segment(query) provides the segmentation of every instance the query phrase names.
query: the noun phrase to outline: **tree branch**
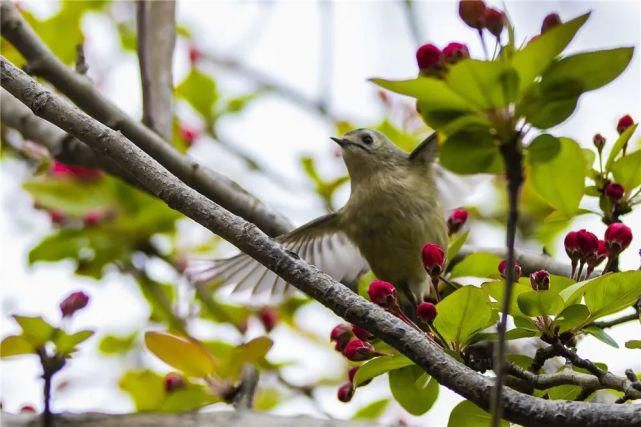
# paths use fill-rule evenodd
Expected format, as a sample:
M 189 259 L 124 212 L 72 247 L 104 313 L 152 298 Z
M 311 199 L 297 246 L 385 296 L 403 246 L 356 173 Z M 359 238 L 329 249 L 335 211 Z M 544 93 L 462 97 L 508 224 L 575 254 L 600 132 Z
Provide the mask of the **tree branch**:
M 141 76 L 143 100 L 143 123 L 155 131 L 167 141 L 171 141 L 173 114 L 172 110 L 173 86 L 172 62 L 176 36 L 175 9 L 175 1 L 171 0 L 160 1 L 140 0 L 137 5 L 137 28 L 138 54 Z
M 329 308 L 339 316 L 354 324 L 364 327 L 408 357 L 442 384 L 485 409 L 489 408 L 489 395 L 495 381 L 472 370 L 449 356 L 421 333 L 408 326 L 396 317 L 352 292 L 346 287 L 307 263 L 259 230 L 256 226 L 231 213 L 205 197 L 172 175 L 156 161 L 128 140 L 121 134 L 101 124 L 50 92 L 2 57 L 0 61 L 0 84 L 41 117 L 50 121 L 86 143 L 98 152 L 121 164 L 137 176 L 143 185 L 174 209 L 178 210 L 227 240 L 299 289 Z M 531 425 L 554 425 L 561 421 L 567 426 L 604 425 L 615 426 L 634 425 L 641 417 L 641 408 L 635 405 L 611 405 L 596 403 L 557 401 L 547 401 L 506 388 L 504 392 L 502 402 L 505 418 L 516 423 Z
M 182 181 L 210 199 L 255 224 L 271 236 L 283 234 L 292 228 L 291 223 L 269 208 L 230 179 L 203 166 L 181 155 L 159 135 L 139 122 L 131 119 L 113 103 L 100 94 L 88 79 L 70 69 L 60 62 L 38 37 L 22 17 L 14 4 L 4 0 L 0 5 L 0 24 L 2 35 L 13 44 L 26 59 L 29 72 L 45 78 L 83 110 L 100 122 L 115 130 L 122 132 L 126 137 L 170 171 Z

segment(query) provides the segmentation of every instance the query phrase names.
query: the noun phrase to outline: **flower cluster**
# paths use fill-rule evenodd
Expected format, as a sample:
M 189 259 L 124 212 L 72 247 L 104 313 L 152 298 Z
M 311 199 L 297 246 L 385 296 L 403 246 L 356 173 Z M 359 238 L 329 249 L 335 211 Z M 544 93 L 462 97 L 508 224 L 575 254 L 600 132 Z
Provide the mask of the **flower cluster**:
M 605 271 L 608 272 L 612 264 L 619 254 L 629 246 L 632 240 L 632 234 L 631 229 L 624 224 L 620 223 L 614 223 L 609 225 L 604 235 L 604 240 L 599 240 L 596 235 L 584 229 L 569 232 L 566 236 L 564 242 L 566 252 L 571 260 L 572 266 L 572 277 L 580 281 L 584 266 L 587 266 L 585 278 L 589 277 L 593 270 L 607 258 L 609 259 Z
M 464 0 L 459 2 L 459 15 L 464 22 L 469 26 L 481 32 L 486 29 L 495 37 L 499 38 L 506 23 L 506 16 L 502 11 L 495 9 L 486 6 L 484 2 L 480 0 Z
M 519 261 L 515 259 L 513 268 L 514 274 L 513 281 L 518 281 L 521 276 L 522 272 L 522 267 Z M 508 260 L 504 259 L 499 263 L 498 268 L 498 270 L 502 277 L 507 277 L 507 273 L 506 271 L 507 265 L 507 261 Z
M 420 46 L 416 52 L 416 58 L 418 65 L 421 74 L 426 76 L 443 77 L 445 71 L 448 65 L 454 64 L 461 60 L 469 57 L 469 51 L 466 45 L 458 42 L 450 42 L 442 51 L 435 45 L 430 43 Z

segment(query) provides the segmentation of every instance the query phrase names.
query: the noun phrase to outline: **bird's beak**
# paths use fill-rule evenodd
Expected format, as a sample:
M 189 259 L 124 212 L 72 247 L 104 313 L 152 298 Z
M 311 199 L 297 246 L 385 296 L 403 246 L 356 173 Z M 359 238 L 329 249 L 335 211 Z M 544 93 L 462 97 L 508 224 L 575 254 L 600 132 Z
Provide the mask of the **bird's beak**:
M 347 141 L 343 139 L 334 137 L 330 137 L 330 139 L 331 139 L 339 145 L 339 146 L 344 147 L 346 145 Z

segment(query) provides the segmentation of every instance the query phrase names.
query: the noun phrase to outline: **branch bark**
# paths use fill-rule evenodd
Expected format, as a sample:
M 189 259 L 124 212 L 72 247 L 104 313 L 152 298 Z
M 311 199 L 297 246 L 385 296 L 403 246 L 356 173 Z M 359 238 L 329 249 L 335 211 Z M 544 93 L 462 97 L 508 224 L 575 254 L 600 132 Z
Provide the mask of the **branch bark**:
M 158 1 L 143 0 L 138 2 L 137 19 L 137 28 L 138 54 L 141 76 L 143 100 L 143 122 L 167 141 L 171 141 L 173 112 L 172 113 L 173 83 L 172 62 L 176 35 L 175 10 L 175 4 L 174 0 Z
M 79 107 L 100 122 L 123 134 L 135 144 L 155 159 L 182 181 L 210 199 L 255 224 L 271 236 L 277 236 L 290 230 L 292 226 L 286 219 L 269 208 L 230 179 L 203 166 L 181 155 L 161 137 L 143 124 L 132 119 L 114 104 L 98 92 L 90 80 L 70 69 L 60 62 L 39 38 L 22 17 L 14 4 L 3 0 L 0 5 L 0 24 L 2 35 L 13 44 L 26 59 L 29 72 L 45 78 Z
M 495 381 L 472 370 L 449 356 L 439 347 L 396 317 L 362 298 L 314 267 L 309 265 L 262 232 L 254 225 L 231 213 L 188 186 L 172 175 L 161 165 L 122 135 L 98 122 L 50 92 L 2 57 L 0 61 L 1 85 L 41 117 L 50 121 L 86 143 L 98 152 L 121 164 L 135 174 L 143 185 L 174 209 L 178 210 L 227 240 L 296 287 L 321 303 L 346 320 L 369 330 L 408 357 L 442 384 L 485 409 L 489 408 L 491 390 Z M 634 405 L 611 405 L 595 403 L 559 401 L 548 401 L 505 388 L 502 402 L 505 418 L 512 422 L 529 425 L 556 425 L 575 426 L 598 425 L 621 426 L 640 425 L 641 407 Z

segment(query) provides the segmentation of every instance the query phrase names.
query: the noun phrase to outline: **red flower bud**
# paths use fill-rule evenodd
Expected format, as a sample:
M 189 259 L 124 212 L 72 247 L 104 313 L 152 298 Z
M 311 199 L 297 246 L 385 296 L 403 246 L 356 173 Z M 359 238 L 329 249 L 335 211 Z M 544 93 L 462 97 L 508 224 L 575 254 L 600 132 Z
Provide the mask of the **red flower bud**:
M 338 389 L 337 394 L 337 398 L 342 402 L 348 402 L 352 399 L 354 392 L 352 382 L 344 384 Z
M 598 246 L 596 252 L 592 256 L 587 259 L 588 266 L 592 269 L 597 266 L 602 262 L 608 257 L 608 251 L 607 246 L 604 240 L 598 240 Z
M 469 51 L 466 45 L 461 43 L 455 42 L 451 42 L 444 48 L 442 52 L 445 63 L 452 64 L 470 56 Z
M 52 223 L 58 225 L 62 224 L 66 219 L 66 217 L 65 213 L 59 210 L 55 209 L 54 210 L 50 210 L 46 212 L 48 213 Z
M 77 291 L 72 293 L 68 296 L 61 302 L 59 306 L 63 317 L 71 317 L 77 311 L 85 307 L 88 303 L 89 299 L 88 295 L 81 291 Z
M 593 139 L 593 143 L 599 152 L 601 152 L 606 142 L 606 139 L 599 133 L 598 133 L 594 135 Z
M 370 285 L 368 290 L 368 294 L 371 301 L 380 306 L 384 308 L 392 308 L 397 306 L 397 301 L 396 290 L 392 284 L 388 282 L 380 280 L 374 280 Z
M 621 184 L 614 182 L 610 182 L 605 188 L 604 193 L 608 198 L 614 202 L 620 200 L 623 196 L 625 192 L 624 188 Z
M 361 327 L 357 325 L 352 325 L 352 330 L 355 336 L 360 339 L 365 341 L 369 341 L 375 338 L 374 335 L 364 328 Z
M 515 259 L 514 264 L 514 281 L 518 281 L 521 276 L 522 271 L 522 267 L 519 261 Z M 499 263 L 498 269 L 500 273 L 503 277 L 506 277 L 506 273 L 507 261 L 508 260 L 504 259 Z
M 561 24 L 562 22 L 559 15 L 556 13 L 551 13 L 546 16 L 543 21 L 541 28 L 541 34 L 545 33 L 548 30 Z
M 580 256 L 579 252 L 578 237 L 578 232 L 574 231 L 570 231 L 566 236 L 564 242 L 566 252 L 570 259 L 574 261 L 578 260 Z
M 605 243 L 611 256 L 615 255 L 626 249 L 631 243 L 633 236 L 630 228 L 622 223 L 612 223 L 607 227 L 605 234 Z
M 34 406 L 26 404 L 20 407 L 20 413 L 35 413 L 37 412 Z
M 83 179 L 91 179 L 99 177 L 101 173 L 100 170 L 81 166 L 70 165 L 57 161 L 55 161 L 52 166 L 51 169 L 52 174 L 56 176 Z
M 352 325 L 344 323 L 343 324 L 339 324 L 333 328 L 330 334 L 330 341 L 337 343 L 335 347 L 337 351 L 342 351 L 347 343 L 353 336 L 352 331 Z
M 630 115 L 625 115 L 619 119 L 617 126 L 617 130 L 619 134 L 622 134 L 623 132 L 634 124 L 634 121 Z
M 189 47 L 189 51 L 188 51 L 190 63 L 193 65 L 199 60 L 203 57 L 201 51 L 194 46 L 193 45 Z
M 428 71 L 432 71 L 440 68 L 442 64 L 443 57 L 442 53 L 439 48 L 432 44 L 424 44 L 417 49 L 416 53 L 416 57 L 419 69 L 421 72 Z
M 577 232 L 577 241 L 579 252 L 579 256 L 582 261 L 585 261 L 597 251 L 598 247 L 598 238 L 592 233 L 584 229 L 582 229 Z
M 505 23 L 506 19 L 503 12 L 492 8 L 486 8 L 483 17 L 483 21 L 485 26 L 494 36 L 498 38 L 503 30 Z
M 85 225 L 85 226 L 90 227 L 99 224 L 105 217 L 102 211 L 93 211 L 87 211 L 83 217 L 83 221 Z
M 466 222 L 468 218 L 468 212 L 465 208 L 454 209 L 450 215 L 447 222 L 448 227 L 448 231 L 450 235 L 455 233 L 459 231 L 463 226 Z
M 543 291 L 549 289 L 550 281 L 550 273 L 546 270 L 540 270 L 535 272 L 531 273 L 530 278 L 530 282 L 533 290 L 538 291 Z
M 459 3 L 459 15 L 464 22 L 469 26 L 473 28 L 480 29 L 484 28 L 484 20 L 483 20 L 486 8 L 485 3 L 480 0 L 461 0 Z
M 278 313 L 274 308 L 267 307 L 258 312 L 258 317 L 266 331 L 269 332 L 275 327 L 278 321 Z
M 429 323 L 433 322 L 437 315 L 437 308 L 433 303 L 429 302 L 421 302 L 417 307 L 417 317 L 423 321 Z
M 166 392 L 169 393 L 185 387 L 185 381 L 182 375 L 176 372 L 169 372 L 164 378 L 164 387 Z
M 361 340 L 357 338 L 352 338 L 346 345 L 343 350 L 343 354 L 348 360 L 355 361 L 362 361 L 367 360 L 378 355 L 379 354 L 370 343 Z
M 423 264 L 427 273 L 432 277 L 438 277 L 443 270 L 445 261 L 445 255 L 443 250 L 438 244 L 432 243 L 428 243 L 423 246 L 422 251 L 422 258 Z
M 185 125 L 181 125 L 179 129 L 180 137 L 189 145 L 193 144 L 194 141 L 199 138 L 200 134 L 199 131 L 194 128 L 189 127 Z

